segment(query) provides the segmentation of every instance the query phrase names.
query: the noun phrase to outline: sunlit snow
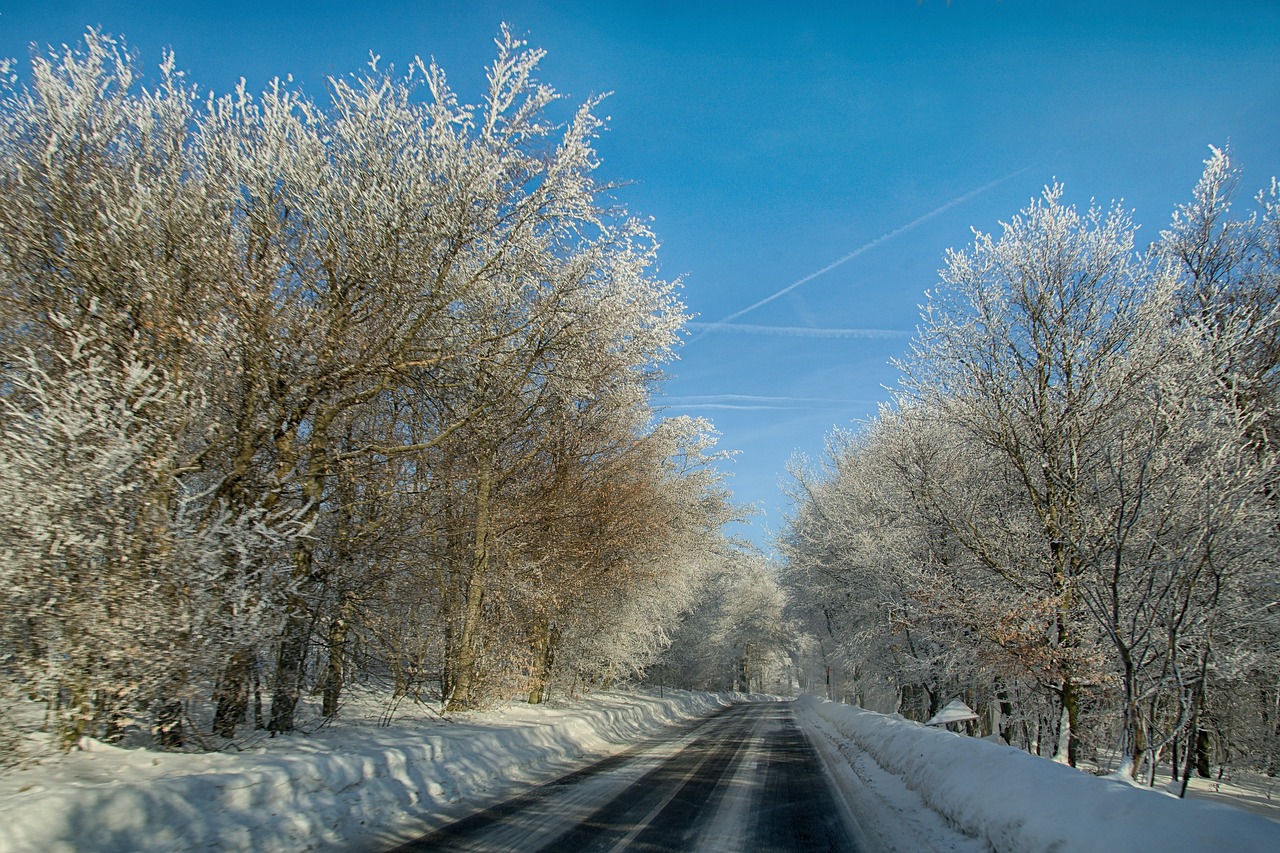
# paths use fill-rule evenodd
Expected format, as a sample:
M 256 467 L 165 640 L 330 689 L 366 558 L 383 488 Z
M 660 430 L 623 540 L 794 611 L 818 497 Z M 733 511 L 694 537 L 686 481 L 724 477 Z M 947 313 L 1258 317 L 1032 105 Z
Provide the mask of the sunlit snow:
M 442 721 L 423 706 L 411 710 L 387 728 L 373 722 L 378 715 L 353 705 L 348 716 L 302 735 L 245 741 L 241 753 L 176 754 L 117 748 L 89 741 L 82 751 L 0 776 L 0 851 L 162 851 L 250 849 L 264 851 L 391 846 L 536 781 L 551 778 L 590 757 L 617 751 L 636 739 L 745 697 L 733 694 L 610 692 L 552 706 L 507 705 Z M 865 846 L 872 850 L 1095 850 L 1101 838 L 1117 849 L 1270 851 L 1280 849 L 1280 823 L 1225 806 L 1173 797 L 1065 767 L 1015 749 L 851 707 L 807 698 L 796 703 L 797 715 L 820 752 Z

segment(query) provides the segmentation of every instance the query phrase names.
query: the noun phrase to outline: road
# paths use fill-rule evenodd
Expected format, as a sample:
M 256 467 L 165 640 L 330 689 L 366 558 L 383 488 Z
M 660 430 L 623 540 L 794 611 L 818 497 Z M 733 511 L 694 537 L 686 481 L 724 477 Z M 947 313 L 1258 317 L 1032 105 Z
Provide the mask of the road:
M 496 853 L 503 851 L 647 851 L 856 851 L 856 847 L 842 819 L 844 812 L 828 788 L 820 759 L 794 720 L 790 703 L 750 703 L 737 705 L 661 738 L 656 738 L 395 848 L 394 853 L 445 851 Z

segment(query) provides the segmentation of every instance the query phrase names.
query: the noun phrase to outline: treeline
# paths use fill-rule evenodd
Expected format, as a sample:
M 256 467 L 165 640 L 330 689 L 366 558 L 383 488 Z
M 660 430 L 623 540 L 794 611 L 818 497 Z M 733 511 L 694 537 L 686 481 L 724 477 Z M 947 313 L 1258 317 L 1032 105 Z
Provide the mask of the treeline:
M 972 248 L 949 253 L 937 288 L 928 294 L 916 343 L 904 360 L 895 399 L 864 430 L 832 434 L 824 460 L 795 465 L 795 510 L 782 541 L 793 588 L 834 671 L 832 692 L 923 721 L 957 695 L 979 710 L 985 725 L 1013 744 L 1070 762 L 1114 749 L 1123 768 L 1152 782 L 1162 762 L 1183 776 L 1214 761 L 1253 764 L 1274 773 L 1280 763 L 1280 604 L 1276 454 L 1280 423 L 1280 193 L 1274 181 L 1246 217 L 1232 212 L 1239 177 L 1226 152 L 1214 151 L 1192 197 L 1145 253 L 1135 251 L 1135 225 L 1121 208 L 1076 211 L 1055 185 L 1004 226 L 1000 237 L 978 234 Z
M 331 80 L 323 105 L 283 80 L 262 91 L 200 96 L 168 58 L 144 86 L 135 58 L 109 37 L 90 31 L 82 47 L 34 55 L 25 83 L 6 66 L 0 122 L 0 674 L 4 705 L 34 699 L 61 745 L 149 726 L 166 745 L 180 744 L 196 718 L 226 738 L 248 723 L 287 733 L 304 693 L 322 698 L 324 714 L 336 714 L 353 679 L 379 679 L 398 697 L 432 698 L 459 710 L 523 690 L 538 702 L 550 684 L 594 686 L 643 670 L 665 646 L 669 629 L 722 558 L 720 527 L 735 514 L 715 468 L 714 433 L 704 420 L 657 417 L 648 397 L 686 322 L 675 285 L 654 276 L 655 238 L 595 177 L 596 100 L 573 109 L 534 76 L 542 55 L 503 31 L 481 103 L 464 105 L 435 65 L 416 61 L 403 76 L 377 68 Z
M 788 595 L 780 582 L 777 564 L 760 554 L 746 552 L 731 560 L 726 560 L 710 580 L 706 590 L 694 607 L 682 615 L 672 632 L 670 645 L 646 674 L 648 684 L 667 685 L 690 690 L 755 692 L 791 696 L 805 687 L 802 667 L 807 638 L 788 609 Z

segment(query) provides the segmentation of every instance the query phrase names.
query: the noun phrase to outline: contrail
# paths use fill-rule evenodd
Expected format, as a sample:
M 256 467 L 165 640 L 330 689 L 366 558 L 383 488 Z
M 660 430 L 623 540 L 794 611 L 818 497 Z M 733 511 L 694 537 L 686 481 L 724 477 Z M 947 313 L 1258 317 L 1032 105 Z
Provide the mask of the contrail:
M 789 327 L 731 323 L 724 321 L 715 324 L 696 322 L 686 323 L 686 328 L 693 332 L 717 330 L 725 332 L 778 336 L 833 338 L 891 338 L 908 337 L 911 333 L 906 331 L 862 328 L 841 328 Z
M 956 198 L 942 205 L 912 221 L 866 243 L 820 269 L 793 282 L 785 287 L 747 307 L 725 317 L 714 323 L 707 324 L 704 330 L 692 339 L 691 343 L 722 326 L 787 294 L 799 287 L 892 239 L 902 235 L 937 216 L 1030 170 L 1034 164 L 1030 164 Z
M 813 411 L 831 409 L 842 409 L 851 406 L 875 405 L 875 401 L 863 400 L 826 398 L 729 394 L 694 397 L 678 397 L 668 398 L 660 401 L 663 406 L 678 409 L 784 410 L 797 411 Z

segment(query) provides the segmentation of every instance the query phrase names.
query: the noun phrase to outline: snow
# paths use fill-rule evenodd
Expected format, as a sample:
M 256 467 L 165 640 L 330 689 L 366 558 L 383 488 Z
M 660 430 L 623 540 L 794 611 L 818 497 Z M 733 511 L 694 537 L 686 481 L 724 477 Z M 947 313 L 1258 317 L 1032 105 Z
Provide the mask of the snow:
M 828 775 L 846 808 L 846 822 L 854 831 L 858 849 L 870 853 L 922 853 L 926 851 L 951 851 L 955 853 L 988 853 L 988 846 L 955 830 L 914 791 L 905 785 L 903 780 L 883 768 L 855 743 L 837 732 L 819 715 L 800 713 L 798 717 L 825 765 Z
M 953 722 L 960 722 L 977 719 L 978 715 L 959 698 L 954 698 L 925 724 L 930 726 L 943 725 Z
M 889 850 L 930 849 L 1017 851 L 1036 850 L 1091 851 L 1103 846 L 1112 849 L 1161 849 L 1185 851 L 1280 851 L 1280 824 L 1243 811 L 1203 801 L 1183 800 L 1114 779 L 1099 778 L 1013 748 L 857 708 L 805 697 L 798 702 L 796 710 L 830 765 L 837 754 L 845 767 L 834 767 L 838 788 L 855 798 L 850 807 L 874 846 Z M 907 818 L 901 834 L 891 824 L 895 815 Z
M 343 718 L 302 735 L 244 740 L 241 752 L 162 753 L 86 741 L 82 750 L 0 775 L 0 851 L 101 851 L 326 850 L 389 847 L 574 768 L 588 759 L 613 753 L 665 727 L 755 696 L 667 691 L 605 691 L 584 699 L 537 706 L 516 703 L 442 720 L 423 706 L 411 706 L 392 726 L 378 726 L 382 698 L 370 695 L 345 707 Z M 1115 779 L 1101 778 L 985 740 L 969 738 L 890 716 L 806 697 L 797 702 L 796 713 L 825 763 L 862 848 L 883 851 L 987 851 L 1133 849 L 1280 851 L 1280 823 L 1217 803 L 1178 799 Z
M 515 702 L 493 710 L 439 719 L 420 706 L 388 728 L 375 724 L 381 709 L 375 704 L 306 735 L 258 739 L 240 753 L 162 753 L 85 741 L 84 749 L 0 776 L 0 851 L 199 851 L 249 849 L 260 851 L 350 849 L 355 842 L 372 847 L 407 839 L 522 785 L 553 777 L 590 758 L 614 752 L 669 725 L 707 713 L 746 697 L 667 690 L 658 692 L 605 692 L 577 701 L 535 706 Z

